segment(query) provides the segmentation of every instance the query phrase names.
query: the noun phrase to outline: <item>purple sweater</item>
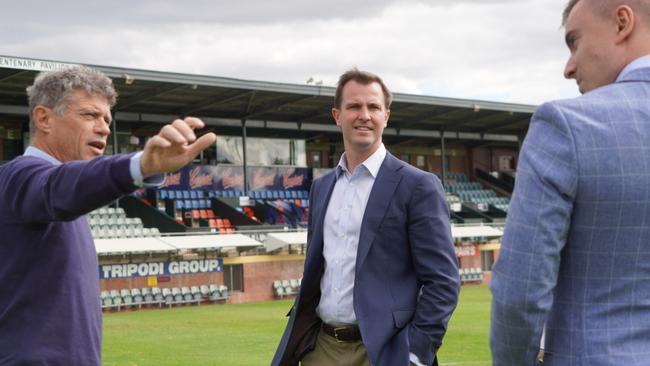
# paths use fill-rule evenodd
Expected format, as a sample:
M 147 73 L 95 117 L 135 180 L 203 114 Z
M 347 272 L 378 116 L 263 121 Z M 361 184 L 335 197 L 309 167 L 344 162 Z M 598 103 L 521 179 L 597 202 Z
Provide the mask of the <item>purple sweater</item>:
M 109 203 L 123 195 L 136 189 L 129 171 L 130 155 L 118 155 L 85 161 L 75 161 L 56 166 L 38 157 L 22 156 L 0 167 L 0 365 L 43 366 L 101 366 L 102 316 L 99 295 L 97 257 L 92 237 L 84 214 Z

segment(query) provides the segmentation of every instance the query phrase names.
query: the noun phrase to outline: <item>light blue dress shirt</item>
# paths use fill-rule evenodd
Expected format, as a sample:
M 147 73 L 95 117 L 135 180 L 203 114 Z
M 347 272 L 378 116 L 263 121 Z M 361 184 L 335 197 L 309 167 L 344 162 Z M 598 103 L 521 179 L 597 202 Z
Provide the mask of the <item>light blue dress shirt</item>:
M 139 187 L 144 187 L 151 188 L 156 187 L 163 183 L 164 179 L 164 175 L 160 174 L 149 177 L 143 177 L 140 166 L 140 162 L 142 154 L 142 150 L 131 157 L 129 167 L 129 169 L 135 185 Z M 29 146 L 24 153 L 25 156 L 35 156 L 50 162 L 54 165 L 59 165 L 62 163 L 47 153 L 33 146 Z
M 386 150 L 383 144 L 351 173 L 347 168 L 345 152 L 341 157 L 336 170 L 337 179 L 327 209 L 324 220 L 324 244 L 323 253 L 325 264 L 325 270 L 321 280 L 321 297 L 316 311 L 323 322 L 332 325 L 342 325 L 357 324 L 357 320 L 353 306 L 353 294 L 355 275 L 355 265 L 361 224 L 370 193 L 373 187 L 377 174 L 386 155 Z

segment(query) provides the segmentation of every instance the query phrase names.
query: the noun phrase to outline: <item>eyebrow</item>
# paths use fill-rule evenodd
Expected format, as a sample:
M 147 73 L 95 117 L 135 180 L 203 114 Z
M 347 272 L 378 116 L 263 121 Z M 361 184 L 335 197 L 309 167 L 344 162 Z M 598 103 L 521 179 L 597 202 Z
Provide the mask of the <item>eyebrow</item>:
M 102 113 L 102 111 L 93 107 L 82 107 L 78 112 L 83 114 L 88 113 L 92 114 L 96 116 L 100 116 Z M 113 120 L 111 115 L 109 114 L 104 120 L 106 123 L 111 124 Z

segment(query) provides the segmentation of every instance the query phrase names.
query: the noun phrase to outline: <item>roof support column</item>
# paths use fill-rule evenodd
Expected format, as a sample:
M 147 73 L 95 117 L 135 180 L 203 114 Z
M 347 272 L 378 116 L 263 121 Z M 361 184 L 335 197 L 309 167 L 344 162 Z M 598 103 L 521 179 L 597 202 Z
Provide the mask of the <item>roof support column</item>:
M 247 147 L 246 149 L 247 138 L 246 119 L 241 119 L 242 131 L 242 138 L 243 160 L 243 185 L 244 195 L 248 196 L 248 185 L 247 162 Z
M 116 156 L 119 152 L 117 132 L 117 119 L 114 118 L 111 123 L 112 133 L 113 153 Z M 115 206 L 119 208 L 119 200 L 115 200 Z M 111 115 L 115 116 L 115 113 Z
M 441 144 L 441 160 L 442 182 L 443 188 L 446 188 L 446 177 L 447 173 L 445 145 L 444 128 L 442 128 L 440 132 Z

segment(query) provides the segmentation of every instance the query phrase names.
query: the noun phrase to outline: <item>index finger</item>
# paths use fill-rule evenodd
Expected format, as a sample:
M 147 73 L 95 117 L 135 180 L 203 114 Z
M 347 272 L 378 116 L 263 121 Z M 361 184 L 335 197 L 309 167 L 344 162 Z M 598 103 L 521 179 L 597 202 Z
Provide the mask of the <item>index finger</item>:
M 204 128 L 205 124 L 201 119 L 194 117 L 186 117 L 185 116 L 184 121 L 192 130 Z

